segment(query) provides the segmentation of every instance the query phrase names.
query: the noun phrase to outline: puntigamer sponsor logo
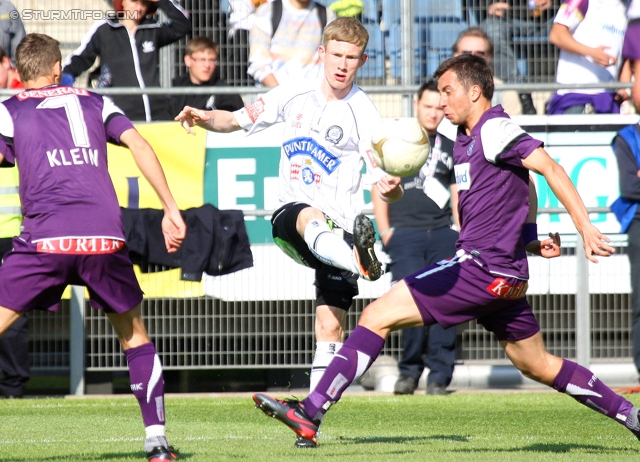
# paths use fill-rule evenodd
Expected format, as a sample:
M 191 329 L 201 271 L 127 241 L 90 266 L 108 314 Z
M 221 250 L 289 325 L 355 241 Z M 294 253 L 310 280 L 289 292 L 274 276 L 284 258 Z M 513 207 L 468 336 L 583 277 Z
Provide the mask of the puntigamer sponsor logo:
M 289 159 L 297 155 L 305 155 L 309 156 L 324 170 L 330 174 L 336 170 L 341 163 L 341 161 L 311 138 L 305 138 L 297 138 L 287 141 L 283 145 L 283 151 Z

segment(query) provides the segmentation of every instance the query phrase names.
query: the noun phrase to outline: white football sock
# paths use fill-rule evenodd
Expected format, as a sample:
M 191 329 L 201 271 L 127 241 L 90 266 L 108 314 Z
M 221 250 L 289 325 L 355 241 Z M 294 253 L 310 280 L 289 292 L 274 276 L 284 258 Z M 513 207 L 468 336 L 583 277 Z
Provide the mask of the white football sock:
M 145 451 L 150 451 L 154 448 L 159 446 L 163 446 L 168 449 L 168 443 L 166 439 L 165 432 L 165 425 L 152 425 L 145 428 L 146 437 L 144 447 Z
M 327 367 L 334 357 L 335 354 L 339 351 L 343 344 L 340 342 L 316 342 L 316 348 L 313 360 L 310 378 L 310 392 L 313 392 L 315 388 L 321 379 Z
M 312 252 L 319 260 L 329 265 L 350 271 L 355 274 L 359 274 L 358 270 L 353 257 L 353 249 L 339 236 L 331 231 L 327 223 L 319 220 L 311 220 L 304 230 L 304 239 Z

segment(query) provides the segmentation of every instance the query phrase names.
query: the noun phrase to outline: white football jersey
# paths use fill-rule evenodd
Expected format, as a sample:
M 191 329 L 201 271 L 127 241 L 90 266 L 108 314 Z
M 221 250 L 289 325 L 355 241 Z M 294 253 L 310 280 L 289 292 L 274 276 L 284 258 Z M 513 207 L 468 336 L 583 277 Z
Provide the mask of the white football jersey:
M 564 0 L 554 21 L 567 27 L 576 41 L 589 47 L 607 46 L 606 52 L 617 59 L 616 63 L 606 67 L 599 66 L 591 57 L 569 52 L 565 50 L 560 50 L 555 81 L 559 83 L 589 83 L 608 82 L 617 80 L 622 63 L 622 47 L 627 26 L 626 6 L 621 0 Z M 602 89 L 579 89 L 578 93 L 594 94 L 606 91 Z M 558 90 L 557 94 L 576 93 L 574 89 Z
M 254 103 L 234 112 L 235 117 L 241 127 L 250 134 L 259 131 L 279 122 L 284 122 L 283 139 L 279 169 L 279 201 L 283 204 L 297 201 L 304 202 L 320 210 L 346 231 L 352 232 L 354 219 L 364 205 L 363 187 L 365 183 L 372 184 L 384 175 L 383 171 L 374 164 L 371 155 L 371 136 L 382 122 L 374 104 L 362 90 L 354 85 L 349 94 L 341 100 L 328 102 L 321 90 L 321 79 L 309 79 L 293 84 L 281 85 L 264 94 Z

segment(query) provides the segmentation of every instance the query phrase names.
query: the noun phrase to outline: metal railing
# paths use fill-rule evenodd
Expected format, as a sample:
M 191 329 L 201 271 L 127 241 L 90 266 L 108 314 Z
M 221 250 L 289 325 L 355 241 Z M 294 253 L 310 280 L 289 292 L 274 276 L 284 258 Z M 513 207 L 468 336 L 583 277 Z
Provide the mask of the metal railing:
M 207 297 L 203 299 L 144 300 L 143 313 L 151 338 L 155 342 L 166 369 L 298 367 L 310 367 L 313 350 L 313 304 L 311 300 L 223 300 Z M 579 237 L 563 236 L 563 246 L 575 259 L 575 291 L 571 294 L 532 294 L 529 298 L 541 323 L 549 351 L 560 356 L 574 358 L 588 368 L 595 351 L 598 361 L 630 361 L 630 298 L 627 293 L 620 306 L 603 306 L 589 290 L 589 265 L 582 251 Z M 89 307 L 82 288 L 74 288 L 71 299 L 69 342 L 71 394 L 84 394 L 84 375 L 86 370 L 126 370 L 126 364 L 106 318 Z M 474 321 L 459 329 L 459 359 L 473 363 L 473 358 L 493 364 L 506 364 L 505 357 L 496 340 Z M 599 312 L 617 311 L 612 325 L 597 321 L 599 332 L 621 339 L 612 357 L 607 351 L 615 346 L 599 339 L 596 346 L 592 346 L 592 339 L 596 334 L 592 326 L 594 300 Z M 399 356 L 401 341 L 400 331 L 390 335 L 383 353 Z M 348 329 L 354 328 L 359 314 L 371 299 L 357 299 L 355 308 L 349 312 Z M 285 274 L 278 261 L 270 262 L 271 272 Z M 615 236 L 614 245 L 620 249 L 625 248 L 625 236 Z M 379 296 L 391 286 L 387 279 L 376 288 Z M 269 216 L 271 211 L 247 211 L 247 216 Z M 540 209 L 540 213 L 562 213 L 565 209 Z M 606 213 L 608 208 L 589 208 L 590 213 Z M 246 280 L 246 284 L 257 285 L 262 281 Z M 565 264 L 563 273 L 573 273 Z

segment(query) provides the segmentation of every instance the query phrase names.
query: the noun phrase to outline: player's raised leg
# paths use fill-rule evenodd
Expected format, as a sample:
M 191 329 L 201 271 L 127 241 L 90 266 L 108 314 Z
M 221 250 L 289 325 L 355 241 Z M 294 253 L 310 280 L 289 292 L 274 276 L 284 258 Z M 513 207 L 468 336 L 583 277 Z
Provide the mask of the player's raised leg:
M 368 369 L 383 348 L 386 336 L 394 329 L 423 325 L 423 317 L 417 307 L 404 280 L 395 284 L 388 292 L 366 307 L 362 314 L 358 325 L 345 342 L 337 355 L 335 355 L 315 389 L 307 398 L 301 401 L 291 400 L 281 401 L 261 392 L 254 395 L 254 401 L 263 412 L 278 419 L 299 435 L 308 438 L 311 431 L 316 431 L 329 407 L 339 400 L 348 386 Z
M 382 275 L 381 266 L 375 255 L 373 248 L 375 241 L 375 234 L 373 226 L 368 218 L 364 215 L 357 215 L 354 224 L 354 244 L 352 249 L 342 238 L 332 231 L 323 212 L 313 207 L 308 206 L 300 210 L 297 216 L 296 228 L 300 236 L 304 239 L 313 255 L 319 260 L 328 265 L 347 270 L 368 280 L 376 280 Z
M 531 337 L 516 341 L 501 341 L 502 346 L 512 362 L 526 377 L 552 387 L 558 391 L 567 394 L 582 404 L 605 415 L 626 426 L 634 435 L 640 439 L 640 423 L 638 419 L 638 408 L 634 407 L 629 401 L 614 392 L 594 375 L 591 371 L 576 363 L 553 355 L 547 352 L 540 331 Z
M 163 368 L 154 346 L 149 338 L 140 313 L 139 305 L 131 310 L 121 314 L 113 313 L 106 313 L 119 339 L 127 359 L 129 368 L 131 390 L 139 403 L 145 428 L 146 437 L 144 447 L 149 461 L 154 462 L 177 459 L 177 452 L 166 441 L 165 425 L 164 388 Z

